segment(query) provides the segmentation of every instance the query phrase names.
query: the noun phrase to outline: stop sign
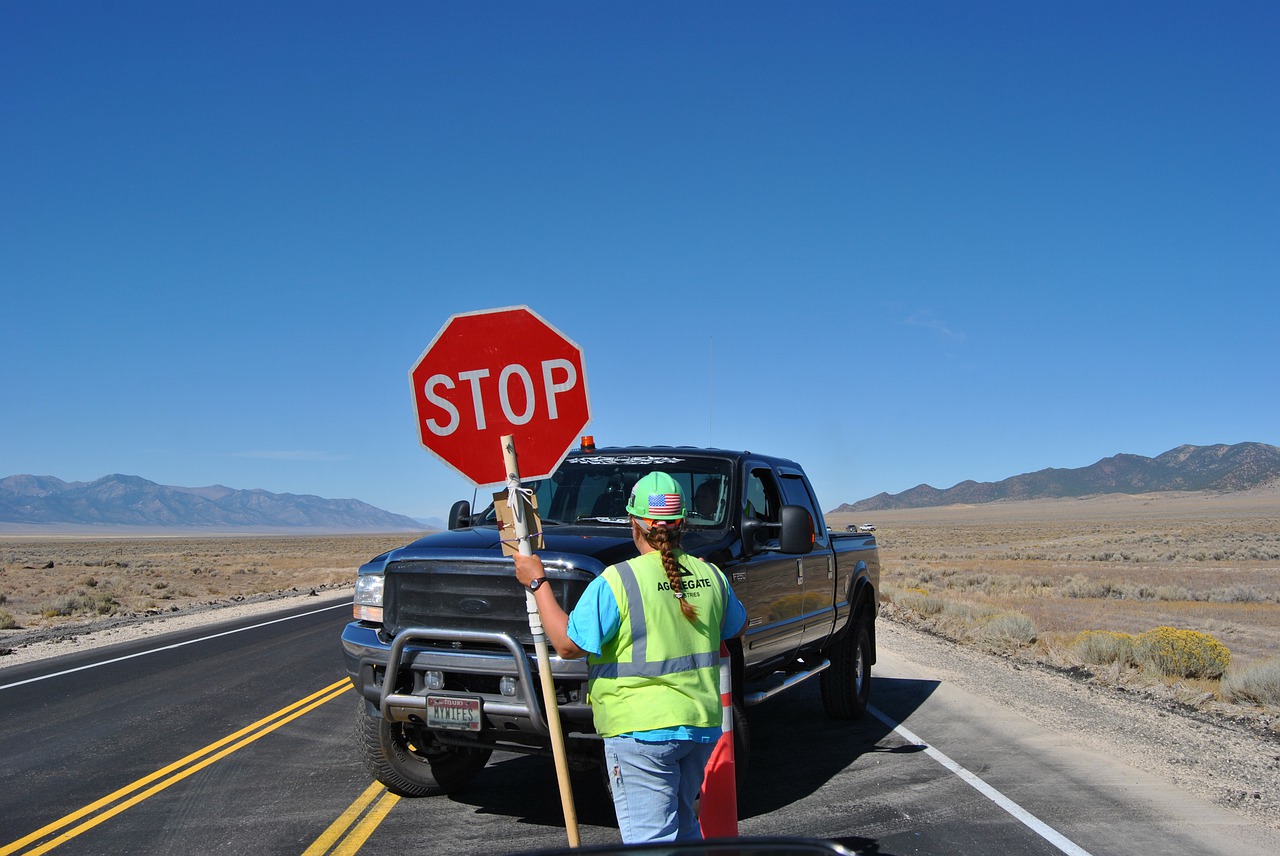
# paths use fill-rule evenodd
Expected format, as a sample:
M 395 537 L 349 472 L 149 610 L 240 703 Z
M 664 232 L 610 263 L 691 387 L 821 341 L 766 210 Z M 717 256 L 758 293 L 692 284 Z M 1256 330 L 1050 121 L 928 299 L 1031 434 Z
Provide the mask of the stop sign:
M 589 403 L 581 348 L 526 306 L 462 313 L 450 317 L 409 371 L 421 444 L 478 487 L 505 484 L 507 480 L 500 438 L 509 434 L 514 437 L 522 479 L 544 478 L 554 472 L 589 421 Z

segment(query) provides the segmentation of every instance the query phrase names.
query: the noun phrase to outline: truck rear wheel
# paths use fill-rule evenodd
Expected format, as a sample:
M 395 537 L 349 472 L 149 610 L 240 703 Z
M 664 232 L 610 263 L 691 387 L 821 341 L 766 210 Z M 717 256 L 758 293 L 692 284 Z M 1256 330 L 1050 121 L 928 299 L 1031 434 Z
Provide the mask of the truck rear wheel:
M 358 711 L 360 743 L 365 764 L 374 778 L 395 794 L 406 797 L 435 796 L 454 792 L 465 786 L 483 769 L 492 753 L 491 749 L 459 747 L 440 743 L 430 731 L 410 723 L 392 722 L 368 715 L 366 703 L 362 700 Z
M 834 646 L 830 655 L 832 666 L 820 674 L 821 692 L 825 710 L 832 718 L 847 719 L 858 718 L 865 712 L 869 698 L 871 677 L 870 673 L 871 653 L 870 636 L 865 617 L 860 615 L 854 619 Z

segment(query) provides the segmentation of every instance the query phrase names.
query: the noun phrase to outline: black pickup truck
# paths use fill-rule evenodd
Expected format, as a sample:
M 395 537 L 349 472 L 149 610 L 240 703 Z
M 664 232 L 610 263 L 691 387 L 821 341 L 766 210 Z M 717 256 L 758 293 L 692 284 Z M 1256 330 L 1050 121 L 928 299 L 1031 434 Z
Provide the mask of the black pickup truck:
M 827 713 L 836 718 L 855 718 L 866 709 L 875 654 L 875 625 L 880 569 L 874 534 L 829 531 L 804 470 L 792 461 L 753 453 L 684 447 L 620 447 L 578 450 L 570 454 L 551 477 L 531 483 L 543 525 L 544 545 L 538 551 L 559 604 L 570 611 L 588 583 L 607 566 L 636 555 L 624 506 L 630 487 L 648 471 L 663 470 L 679 480 L 690 504 L 682 548 L 720 566 L 749 612 L 743 638 L 730 641 L 739 778 L 746 774 L 746 708 L 817 675 Z M 483 769 L 493 749 L 550 755 L 550 738 L 539 686 L 524 592 L 500 546 L 502 535 L 492 506 L 473 515 L 470 504 L 460 500 L 450 512 L 449 531 L 432 534 L 371 560 L 358 570 L 353 620 L 341 635 L 347 671 L 361 698 L 358 716 L 362 752 L 373 776 L 398 795 L 425 796 L 455 791 Z M 586 661 L 561 659 L 551 650 L 550 663 L 570 767 L 597 765 L 603 755 L 587 701 Z

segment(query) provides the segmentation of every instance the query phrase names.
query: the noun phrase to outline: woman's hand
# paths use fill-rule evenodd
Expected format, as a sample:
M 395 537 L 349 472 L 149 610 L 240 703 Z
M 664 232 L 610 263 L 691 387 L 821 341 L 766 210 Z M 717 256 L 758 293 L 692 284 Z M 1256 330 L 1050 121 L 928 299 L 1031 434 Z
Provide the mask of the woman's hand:
M 513 556 L 517 578 L 522 585 L 527 586 L 534 579 L 546 576 L 542 560 L 536 555 L 525 555 L 517 553 Z

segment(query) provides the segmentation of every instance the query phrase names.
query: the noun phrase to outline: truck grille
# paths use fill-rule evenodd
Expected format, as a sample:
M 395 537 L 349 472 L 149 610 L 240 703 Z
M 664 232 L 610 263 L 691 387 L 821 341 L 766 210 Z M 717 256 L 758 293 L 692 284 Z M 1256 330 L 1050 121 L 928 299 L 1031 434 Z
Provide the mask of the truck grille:
M 510 563 L 427 561 L 405 561 L 390 564 L 386 570 L 384 596 L 384 624 L 393 635 L 408 627 L 453 628 L 505 632 L 524 644 L 532 644 L 526 608 L 525 590 L 518 584 Z M 587 585 L 584 580 L 550 579 L 551 588 L 561 606 L 569 611 Z

